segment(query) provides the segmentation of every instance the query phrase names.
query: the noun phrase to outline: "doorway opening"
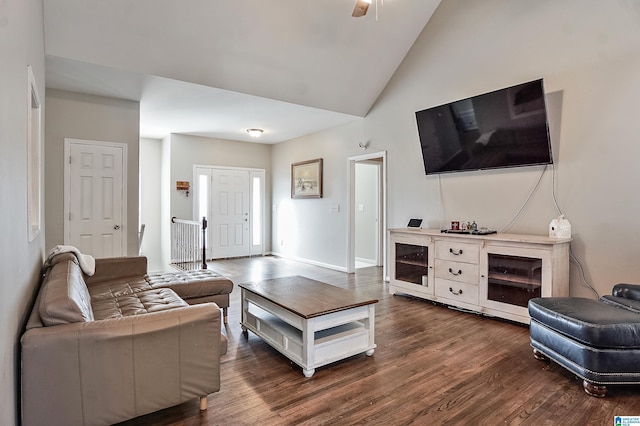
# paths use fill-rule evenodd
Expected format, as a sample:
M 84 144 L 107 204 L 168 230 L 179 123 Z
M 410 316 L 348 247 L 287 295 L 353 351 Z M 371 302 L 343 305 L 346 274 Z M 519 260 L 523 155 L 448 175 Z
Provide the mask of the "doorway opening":
M 347 273 L 353 273 L 358 267 L 382 266 L 384 275 L 386 272 L 386 151 L 348 158 L 349 199 L 347 263 Z

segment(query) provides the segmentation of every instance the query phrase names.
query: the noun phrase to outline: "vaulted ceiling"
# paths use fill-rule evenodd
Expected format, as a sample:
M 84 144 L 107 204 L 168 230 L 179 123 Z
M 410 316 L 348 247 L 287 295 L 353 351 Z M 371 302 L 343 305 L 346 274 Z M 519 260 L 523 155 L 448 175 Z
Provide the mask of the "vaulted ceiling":
M 441 0 L 374 0 L 366 16 L 357 18 L 351 16 L 356 0 L 46 0 L 44 4 L 45 22 L 46 86 L 52 88 L 140 101 L 141 136 L 159 138 L 171 133 L 182 133 L 234 140 L 255 141 L 246 134 L 246 128 L 261 128 L 265 131 L 259 142 L 276 143 L 356 120 L 366 115 L 434 12 Z

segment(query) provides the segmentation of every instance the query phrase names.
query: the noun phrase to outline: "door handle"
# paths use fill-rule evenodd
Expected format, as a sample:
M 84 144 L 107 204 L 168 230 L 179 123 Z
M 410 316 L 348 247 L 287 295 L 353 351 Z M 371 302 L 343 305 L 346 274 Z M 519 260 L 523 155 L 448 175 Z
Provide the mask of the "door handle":
M 115 230 L 119 230 L 120 228 L 120 226 L 118 225 L 114 225 L 113 229 Z

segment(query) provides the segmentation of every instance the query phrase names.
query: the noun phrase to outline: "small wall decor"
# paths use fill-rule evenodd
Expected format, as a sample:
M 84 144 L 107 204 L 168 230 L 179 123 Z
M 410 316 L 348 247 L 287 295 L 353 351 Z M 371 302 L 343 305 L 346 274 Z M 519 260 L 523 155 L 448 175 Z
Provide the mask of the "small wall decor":
M 176 189 L 179 191 L 184 191 L 185 195 L 185 197 L 188 197 L 189 196 L 190 186 L 190 182 L 188 181 L 176 181 Z
M 322 198 L 323 160 L 321 158 L 316 159 L 291 164 L 291 198 Z

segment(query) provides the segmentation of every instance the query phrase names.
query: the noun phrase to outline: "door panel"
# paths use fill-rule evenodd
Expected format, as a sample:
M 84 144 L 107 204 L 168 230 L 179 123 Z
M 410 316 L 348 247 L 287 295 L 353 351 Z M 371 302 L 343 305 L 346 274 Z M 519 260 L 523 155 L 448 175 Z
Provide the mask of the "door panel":
M 243 247 L 245 244 L 245 238 L 247 237 L 248 233 L 249 232 L 244 232 L 245 228 L 243 224 L 235 224 L 235 233 L 234 231 L 235 239 L 235 245 L 238 246 L 242 245 Z M 246 255 L 250 254 L 247 251 Z
M 228 242 L 228 236 L 229 234 L 228 229 L 228 225 L 224 224 L 220 224 L 219 235 L 219 239 L 218 246 L 221 247 L 226 247 L 229 245 Z

